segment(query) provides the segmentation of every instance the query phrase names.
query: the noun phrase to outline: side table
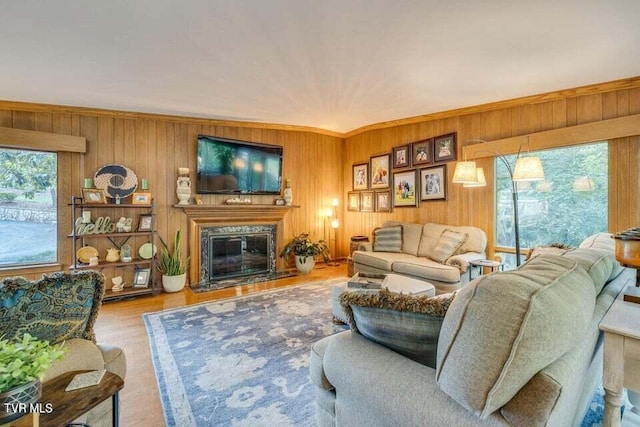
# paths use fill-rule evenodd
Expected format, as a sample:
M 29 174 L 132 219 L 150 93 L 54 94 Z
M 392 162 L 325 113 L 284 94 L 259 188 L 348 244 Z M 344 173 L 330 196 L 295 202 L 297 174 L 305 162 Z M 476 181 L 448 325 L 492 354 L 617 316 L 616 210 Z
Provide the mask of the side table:
M 27 416 L 22 418 L 15 423 L 16 426 L 26 425 L 59 426 L 64 426 L 96 406 L 108 398 L 112 397 L 112 426 L 117 427 L 119 423 L 119 392 L 124 386 L 123 380 L 118 376 L 110 372 L 106 372 L 99 385 L 66 392 L 65 389 L 75 375 L 86 371 L 73 371 L 62 375 L 43 384 L 42 395 L 38 402 L 50 404 L 52 409 L 50 413 L 33 414 L 33 419 L 31 423 L 23 424 L 27 420 L 32 418 Z
M 613 304 L 600 323 L 599 327 L 604 333 L 604 363 L 603 384 L 605 391 L 605 403 L 604 426 L 621 426 L 621 406 L 623 398 L 623 386 L 636 391 L 640 391 L 640 304 L 624 301 L 621 293 Z
M 472 272 L 474 268 L 479 267 L 479 276 L 483 274 L 483 268 L 489 268 L 493 272 L 497 270 L 502 271 L 504 267 L 504 262 L 500 262 L 491 260 L 481 259 L 474 260 L 469 261 L 469 281 L 473 280 L 472 279 Z

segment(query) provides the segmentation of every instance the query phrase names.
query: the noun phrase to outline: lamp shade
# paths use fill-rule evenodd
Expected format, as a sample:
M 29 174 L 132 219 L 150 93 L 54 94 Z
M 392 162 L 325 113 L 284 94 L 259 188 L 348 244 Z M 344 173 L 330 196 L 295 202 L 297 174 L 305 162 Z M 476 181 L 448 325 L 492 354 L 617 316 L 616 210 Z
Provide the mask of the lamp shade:
M 539 181 L 544 180 L 544 172 L 541 161 L 539 157 L 522 157 L 517 159 L 513 174 L 512 181 Z
M 333 216 L 333 209 L 329 208 L 325 209 L 325 215 L 328 219 L 329 218 Z
M 552 191 L 553 189 L 553 183 L 549 181 L 543 180 L 545 181 L 540 181 L 536 186 L 536 190 L 539 192 L 547 193 Z
M 453 183 L 466 184 L 476 184 L 478 181 L 478 177 L 476 169 L 476 161 L 460 161 L 457 162 L 452 181 Z
M 337 229 L 339 227 L 340 223 L 339 219 L 336 218 L 331 221 L 331 227 L 335 229 Z
M 476 168 L 477 180 L 477 182 L 471 184 L 467 183 L 463 184 L 463 187 L 482 187 L 486 186 L 486 179 L 484 173 L 483 168 Z
M 573 183 L 572 188 L 574 192 L 589 192 L 595 190 L 595 183 L 591 177 L 587 176 L 580 176 L 576 177 Z
M 339 204 L 339 199 L 337 198 L 333 198 L 332 201 L 332 206 L 337 207 Z

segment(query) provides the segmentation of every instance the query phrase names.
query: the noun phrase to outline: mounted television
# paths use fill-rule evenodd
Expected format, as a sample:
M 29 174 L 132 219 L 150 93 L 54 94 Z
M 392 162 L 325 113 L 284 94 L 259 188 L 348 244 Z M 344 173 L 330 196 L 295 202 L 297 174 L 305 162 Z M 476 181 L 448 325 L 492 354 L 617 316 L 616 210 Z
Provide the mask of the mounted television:
M 279 146 L 255 143 L 202 135 L 198 135 L 197 158 L 197 177 L 196 192 L 202 194 L 280 194 L 282 177 L 282 157 L 283 149 Z

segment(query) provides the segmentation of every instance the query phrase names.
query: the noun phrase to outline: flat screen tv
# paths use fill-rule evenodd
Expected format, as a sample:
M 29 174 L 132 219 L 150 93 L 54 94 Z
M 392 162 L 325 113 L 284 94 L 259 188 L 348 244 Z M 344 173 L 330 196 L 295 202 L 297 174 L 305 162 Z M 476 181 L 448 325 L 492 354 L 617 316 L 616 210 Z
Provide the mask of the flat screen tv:
M 248 142 L 203 135 L 198 135 L 197 156 L 197 175 L 196 192 L 200 194 L 280 194 L 282 177 L 282 157 L 283 149 L 279 146 Z

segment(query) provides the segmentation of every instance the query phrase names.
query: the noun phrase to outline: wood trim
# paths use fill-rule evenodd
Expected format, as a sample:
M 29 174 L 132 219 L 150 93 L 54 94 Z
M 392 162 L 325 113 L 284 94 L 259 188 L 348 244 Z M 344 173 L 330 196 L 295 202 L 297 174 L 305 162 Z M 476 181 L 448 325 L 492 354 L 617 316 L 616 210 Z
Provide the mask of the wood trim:
M 66 152 L 71 152 L 86 153 L 86 138 L 78 136 L 66 135 L 47 132 L 43 132 L 4 127 L 0 127 L 0 146 L 7 148 L 30 149 L 36 149 L 42 151 L 57 152 L 61 151 Z
M 226 126 L 242 128 L 267 129 L 302 132 L 308 132 L 337 137 L 343 137 L 342 133 L 324 129 L 308 126 L 283 124 L 241 121 L 200 118 L 152 113 L 134 112 L 87 107 L 66 106 L 5 100 L 0 100 L 0 110 L 14 110 L 36 112 L 67 114 L 72 114 L 123 119 L 140 119 L 159 120 L 191 124 L 213 126 Z
M 463 147 L 463 157 L 469 159 L 476 159 L 488 157 L 493 157 L 497 154 L 510 154 L 517 153 L 520 148 L 533 151 L 607 140 L 640 134 L 640 114 L 601 121 L 524 135 L 470 145 Z
M 418 123 L 426 121 L 443 119 L 507 108 L 517 107 L 525 105 L 565 99 L 575 97 L 640 87 L 640 76 L 618 80 L 539 94 L 522 97 L 444 111 L 377 123 L 361 127 L 342 134 L 342 138 L 348 138 L 369 131 L 405 125 Z

